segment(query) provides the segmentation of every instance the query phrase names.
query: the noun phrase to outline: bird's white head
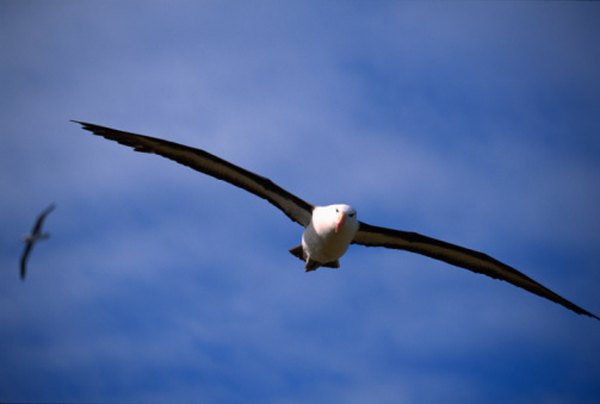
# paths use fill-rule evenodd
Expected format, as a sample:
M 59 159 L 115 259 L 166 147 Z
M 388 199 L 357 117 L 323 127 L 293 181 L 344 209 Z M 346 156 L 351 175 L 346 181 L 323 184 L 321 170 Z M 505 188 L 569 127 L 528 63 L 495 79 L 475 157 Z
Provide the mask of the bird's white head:
M 349 233 L 353 236 L 358 228 L 358 221 L 355 209 L 348 205 L 344 204 L 333 204 L 335 205 L 322 206 L 315 209 L 314 217 L 316 223 L 312 223 L 318 227 L 316 230 L 320 233 L 333 230 L 336 233 Z
M 332 209 L 335 209 L 335 214 L 336 218 L 335 225 L 335 232 L 338 233 L 345 227 L 351 229 L 358 228 L 358 223 L 355 210 L 351 206 L 343 204 L 338 204 L 336 205 L 331 205 Z

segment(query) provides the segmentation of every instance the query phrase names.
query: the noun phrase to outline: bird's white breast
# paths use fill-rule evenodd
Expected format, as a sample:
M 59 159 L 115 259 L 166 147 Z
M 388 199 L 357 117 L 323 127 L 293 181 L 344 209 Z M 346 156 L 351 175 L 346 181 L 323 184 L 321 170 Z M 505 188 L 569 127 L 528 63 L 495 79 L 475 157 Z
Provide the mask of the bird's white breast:
M 339 206 L 350 209 L 347 205 L 330 205 L 332 206 L 320 207 L 315 208 L 310 224 L 306 227 L 302 237 L 302 244 L 304 251 L 311 259 L 322 263 L 326 263 L 334 261 L 338 259 L 346 252 L 358 229 L 358 222 L 354 216 L 346 218 L 342 226 L 341 225 L 336 233 L 336 219 L 338 214 L 335 207 Z

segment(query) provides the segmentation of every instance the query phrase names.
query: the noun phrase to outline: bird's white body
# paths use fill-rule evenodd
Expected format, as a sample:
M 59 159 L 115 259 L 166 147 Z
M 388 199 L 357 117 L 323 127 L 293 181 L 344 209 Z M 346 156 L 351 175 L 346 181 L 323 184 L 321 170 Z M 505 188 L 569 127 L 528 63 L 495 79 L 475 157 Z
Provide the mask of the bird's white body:
M 324 264 L 334 262 L 340 258 L 347 250 L 355 235 L 358 230 L 359 226 L 355 210 L 347 205 L 340 204 L 318 207 L 313 210 L 311 221 L 304 231 L 302 237 L 302 245 L 307 263 L 309 260 Z

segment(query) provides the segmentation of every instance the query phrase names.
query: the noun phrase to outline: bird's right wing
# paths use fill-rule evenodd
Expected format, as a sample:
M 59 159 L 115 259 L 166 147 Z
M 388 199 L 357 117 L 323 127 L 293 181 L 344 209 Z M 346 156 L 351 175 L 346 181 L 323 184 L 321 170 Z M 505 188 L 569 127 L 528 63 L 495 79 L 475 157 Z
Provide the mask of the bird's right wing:
M 36 234 L 41 232 L 41 228 L 48 214 L 54 210 L 56 206 L 54 202 L 38 215 L 36 222 L 32 231 L 32 234 Z
M 266 200 L 278 208 L 292 220 L 304 226 L 309 225 L 314 206 L 280 187 L 267 178 L 263 177 L 224 160 L 203 150 L 152 137 L 122 131 L 85 122 L 73 121 L 82 125 L 83 129 L 90 131 L 94 134 L 130 147 L 136 151 L 157 154 L 189 167 L 195 170 L 232 184 Z

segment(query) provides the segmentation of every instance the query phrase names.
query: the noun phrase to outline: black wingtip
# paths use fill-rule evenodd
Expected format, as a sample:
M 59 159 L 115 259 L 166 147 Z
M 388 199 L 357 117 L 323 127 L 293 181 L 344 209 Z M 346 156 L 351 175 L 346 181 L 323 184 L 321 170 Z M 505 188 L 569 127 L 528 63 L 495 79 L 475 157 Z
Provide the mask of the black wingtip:
M 561 298 L 562 302 L 555 301 L 555 303 L 557 303 L 563 306 L 580 315 L 582 315 L 590 317 L 600 321 L 600 317 L 599 317 L 592 313 L 578 306 L 563 298 Z
M 83 129 L 85 129 L 89 130 L 96 125 L 87 122 L 76 120 L 71 120 L 69 121 L 80 125 L 81 125 Z
M 578 314 L 580 315 L 587 316 L 589 317 L 600 321 L 600 317 L 599 317 L 594 314 L 583 309 L 577 310 L 571 309 L 574 311 Z
M 105 137 L 107 130 L 112 130 L 109 128 L 105 127 L 91 123 L 82 121 L 74 120 L 69 120 L 72 122 L 81 125 L 81 128 L 92 133 L 92 134 Z M 113 131 L 118 132 L 117 130 L 113 130 Z
M 20 265 L 20 277 L 21 281 L 24 281 L 25 279 L 26 273 L 26 269 L 27 251 L 25 251 L 25 252 L 21 258 Z
M 71 120 L 69 121 L 80 125 L 84 130 L 94 131 L 94 129 L 98 129 L 100 128 L 107 129 L 104 127 L 88 122 L 76 120 Z

